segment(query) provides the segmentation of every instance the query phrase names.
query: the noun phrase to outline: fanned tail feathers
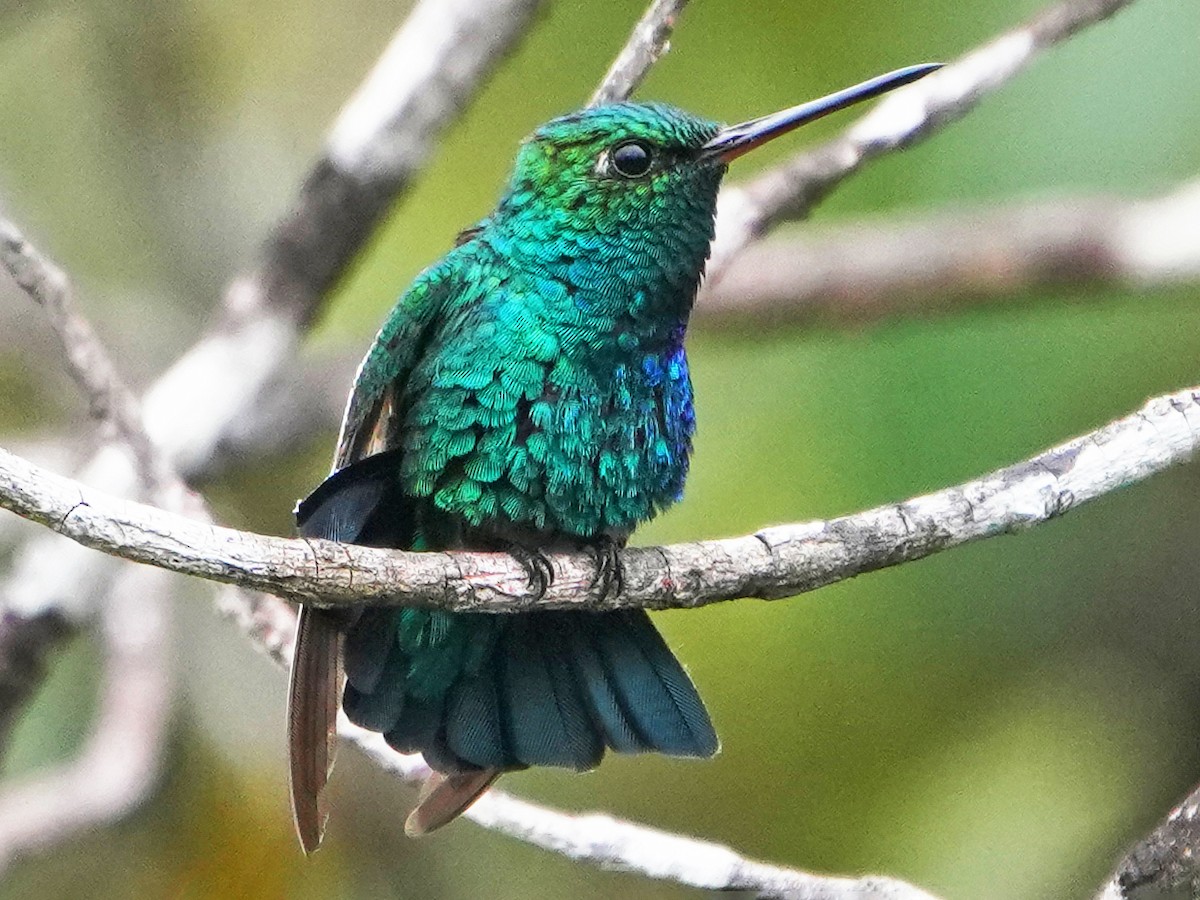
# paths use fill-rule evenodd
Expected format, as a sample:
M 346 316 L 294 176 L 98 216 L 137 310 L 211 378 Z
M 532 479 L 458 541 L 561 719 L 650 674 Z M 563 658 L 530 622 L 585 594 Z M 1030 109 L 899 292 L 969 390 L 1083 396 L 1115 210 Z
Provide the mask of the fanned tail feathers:
M 304 606 L 300 614 L 290 688 L 288 717 L 292 803 L 297 831 L 306 853 L 320 846 L 325 819 L 325 789 L 333 759 L 340 685 L 341 630 L 345 629 L 346 714 L 355 724 L 381 733 L 398 752 L 420 752 L 436 772 L 406 824 L 408 834 L 424 834 L 447 823 L 467 809 L 504 771 L 544 765 L 586 770 L 598 765 L 607 747 L 622 753 L 652 752 L 705 758 L 718 750 L 717 737 L 696 689 L 643 610 L 596 613 L 576 611 L 535 612 L 508 617 L 369 608 L 344 621 L 330 612 Z M 387 451 L 337 471 L 297 508 L 301 535 L 377 546 L 412 546 L 411 525 L 396 494 L 397 451 Z

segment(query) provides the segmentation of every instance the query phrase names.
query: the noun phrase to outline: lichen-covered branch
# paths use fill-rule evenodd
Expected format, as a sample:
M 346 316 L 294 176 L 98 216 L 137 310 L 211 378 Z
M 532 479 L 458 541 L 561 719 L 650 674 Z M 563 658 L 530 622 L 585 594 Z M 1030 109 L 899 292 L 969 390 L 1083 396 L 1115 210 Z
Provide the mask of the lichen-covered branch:
M 645 78 L 651 68 L 669 48 L 669 39 L 688 0 L 653 0 L 635 27 L 626 45 L 616 58 L 589 102 L 589 107 L 628 99 Z
M 1008 82 L 1044 50 L 1071 37 L 1082 28 L 1107 18 L 1134 0 L 1060 0 L 1020 26 L 971 51 L 942 70 L 889 95 L 840 136 L 763 173 L 743 184 L 731 186 L 722 192 L 717 221 L 717 234 L 709 269 L 711 278 L 719 278 L 728 263 L 740 250 L 782 220 L 804 217 L 820 200 L 871 159 L 922 140 L 971 111 L 982 98 Z
M 1200 444 L 1200 388 L 1156 398 L 1132 415 L 983 478 L 920 497 L 835 519 L 772 527 L 744 537 L 623 551 L 624 590 L 608 596 L 595 583 L 592 559 L 587 553 L 553 555 L 555 579 L 541 597 L 531 590 L 524 568 L 505 553 L 396 551 L 316 540 L 298 540 L 258 535 L 210 525 L 96 491 L 0 450 L 0 505 L 85 545 L 131 560 L 322 606 L 363 604 L 426 606 L 458 611 L 518 612 L 536 609 L 690 608 L 743 597 L 778 599 L 988 537 L 1016 532 L 1051 520 L 1083 504 L 1190 459 Z

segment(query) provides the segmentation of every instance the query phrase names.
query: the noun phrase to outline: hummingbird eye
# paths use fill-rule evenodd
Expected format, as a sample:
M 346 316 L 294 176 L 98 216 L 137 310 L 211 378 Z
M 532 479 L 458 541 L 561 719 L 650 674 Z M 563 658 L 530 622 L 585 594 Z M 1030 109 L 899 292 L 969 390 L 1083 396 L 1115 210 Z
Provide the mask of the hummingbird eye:
M 637 178 L 643 176 L 649 171 L 652 161 L 651 148 L 643 142 L 634 140 L 620 144 L 611 152 L 611 164 L 616 173 L 627 178 Z

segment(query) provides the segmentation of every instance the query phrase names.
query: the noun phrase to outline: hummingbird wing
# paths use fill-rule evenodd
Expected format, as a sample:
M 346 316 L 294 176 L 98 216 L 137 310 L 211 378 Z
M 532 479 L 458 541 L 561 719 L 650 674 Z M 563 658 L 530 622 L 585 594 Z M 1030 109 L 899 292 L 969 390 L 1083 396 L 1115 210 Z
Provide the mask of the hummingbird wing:
M 366 514 L 377 503 L 387 483 L 368 467 L 366 478 L 343 478 L 340 485 L 336 474 L 355 463 L 389 450 L 387 441 L 401 388 L 423 352 L 426 340 L 459 282 L 446 261 L 422 274 L 392 310 L 360 366 L 346 407 L 334 461 L 334 475 L 297 507 L 298 525 L 302 536 L 352 542 L 360 536 Z M 289 686 L 287 721 L 291 802 L 298 835 L 306 854 L 316 850 L 322 839 L 326 817 L 325 790 L 334 759 L 337 711 L 342 680 L 340 662 L 341 620 L 336 614 L 309 606 L 300 607 Z

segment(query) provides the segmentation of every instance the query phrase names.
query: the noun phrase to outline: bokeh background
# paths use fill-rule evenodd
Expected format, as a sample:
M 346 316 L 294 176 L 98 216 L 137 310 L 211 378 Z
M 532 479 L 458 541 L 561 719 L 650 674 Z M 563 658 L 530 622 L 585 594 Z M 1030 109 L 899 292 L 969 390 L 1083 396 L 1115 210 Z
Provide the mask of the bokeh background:
M 507 789 L 569 809 L 598 809 L 729 844 L 752 856 L 817 871 L 893 873 L 949 898 L 1090 897 L 1125 848 L 1200 779 L 1200 553 L 1200 468 L 1184 467 L 1041 528 L 777 603 L 739 602 L 656 618 L 706 696 L 725 747 L 713 762 L 615 758 L 587 777 L 536 771 L 507 777 Z M 8 0 L 0 10 L 0 204 L 76 277 L 84 303 L 136 382 L 144 384 L 197 336 L 222 289 L 296 190 L 338 108 L 385 44 L 408 4 L 368 0 L 194 0 Z M 1134 409 L 1148 396 L 1195 383 L 1200 334 L 1200 286 L 1164 290 L 1027 293 L 1020 303 L 852 328 L 695 330 L 690 341 L 701 428 L 686 501 L 637 536 L 644 543 L 738 534 L 765 524 L 839 514 L 938 488 L 1007 463 Z M 343 751 L 333 787 L 335 811 L 325 849 L 306 863 L 295 846 L 287 807 L 283 731 L 285 677 L 212 612 L 203 586 L 180 581 L 173 609 L 177 699 L 162 789 L 132 818 L 11 869 L 0 888 L 6 897 L 686 897 L 696 892 L 581 866 L 463 823 L 420 843 L 403 840 L 400 824 L 416 793 Z M 801 227 L 1007 199 L 1101 192 L 1137 198 L 1165 191 L 1200 170 L 1200 5 L 1145 0 L 1050 54 L 961 123 L 854 178 Z M 492 204 L 520 137 L 544 119 L 583 103 L 643 7 L 640 0 L 601 3 L 562 0 L 491 83 L 339 290 L 305 351 L 346 362 L 330 376 L 349 384 L 353 359 L 406 282 Z M 904 63 L 953 56 L 1038 9 L 1038 0 L 696 3 L 641 94 L 729 121 L 775 109 Z M 37 311 L 10 288 L 0 291 L 0 443 L 18 448 L 67 433 L 85 447 L 90 427 Z M 52 676 L 23 721 L 2 773 L 12 777 L 70 757 L 89 727 L 99 650 L 84 637 L 56 658 Z M 292 504 L 326 472 L 333 428 L 278 461 L 248 460 L 205 488 L 226 522 L 287 535 Z M 784 140 L 737 165 L 741 177 L 846 123 L 845 116 Z

